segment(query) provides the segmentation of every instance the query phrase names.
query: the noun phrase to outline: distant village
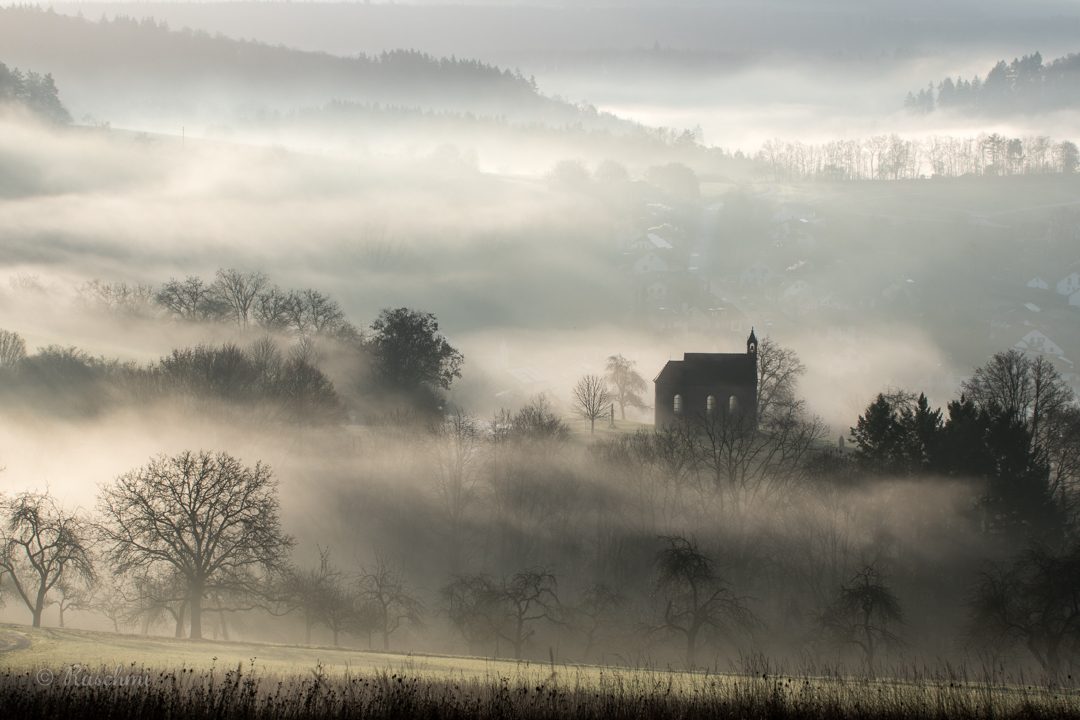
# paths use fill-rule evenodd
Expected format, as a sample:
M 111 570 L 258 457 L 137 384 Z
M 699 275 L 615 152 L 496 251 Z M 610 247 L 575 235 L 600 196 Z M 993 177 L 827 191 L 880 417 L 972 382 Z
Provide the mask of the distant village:
M 814 263 L 829 238 L 829 222 L 814 205 L 793 201 L 774 203 L 761 239 L 714 258 L 723 203 L 688 203 L 650 196 L 613 226 L 610 240 L 614 262 L 631 292 L 625 320 L 628 326 L 646 329 L 659 339 L 684 343 L 686 351 L 722 352 L 739 348 L 753 327 L 763 336 L 809 330 L 835 350 L 827 360 L 829 374 L 840 378 L 871 374 L 871 358 L 864 350 L 877 322 L 903 320 L 922 327 L 935 325 L 935 309 L 948 294 L 917 277 L 905 276 L 903 267 L 883 269 L 892 276 L 845 284 L 835 282 Z M 972 367 L 995 352 L 1012 347 L 1046 356 L 1076 391 L 1080 386 L 1080 264 L 1055 269 L 1051 262 L 1036 275 L 1016 275 L 1032 265 L 1032 248 L 1054 244 L 1053 229 L 1049 222 L 1024 222 L 1012 228 L 974 224 L 967 231 L 987 234 L 997 251 L 1026 257 L 1006 274 L 987 277 L 975 296 L 949 302 L 963 307 L 965 330 L 955 341 L 964 344 L 967 356 L 918 381 L 917 386 L 942 397 L 955 395 Z M 549 367 L 517 367 L 504 341 L 495 360 L 507 394 L 524 396 L 559 385 L 558 371 Z M 576 372 L 603 371 L 603 351 L 567 360 Z M 885 219 L 895 229 L 896 219 Z M 938 330 L 948 338 L 950 329 Z

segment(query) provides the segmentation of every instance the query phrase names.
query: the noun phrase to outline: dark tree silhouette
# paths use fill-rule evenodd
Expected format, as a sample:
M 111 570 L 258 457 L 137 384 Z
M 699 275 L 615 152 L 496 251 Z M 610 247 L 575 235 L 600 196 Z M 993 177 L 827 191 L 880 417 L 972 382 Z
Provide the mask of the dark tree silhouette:
M 372 356 L 372 366 L 376 383 L 389 392 L 413 395 L 424 389 L 448 389 L 455 378 L 459 378 L 463 356 L 440 334 L 437 319 L 433 314 L 407 308 L 383 309 L 371 326 L 372 334 L 369 344 Z
M 901 644 L 899 637 L 892 632 L 889 627 L 903 623 L 903 613 L 898 599 L 890 587 L 885 584 L 879 572 L 868 565 L 856 573 L 849 582 L 839 588 L 833 601 L 826 609 L 819 620 L 828 641 L 841 646 L 852 645 L 859 647 L 868 668 L 872 673 L 878 650 L 883 646 L 897 646 Z
M 162 456 L 102 487 L 98 508 L 103 517 L 102 536 L 110 545 L 108 554 L 118 572 L 145 570 L 175 571 L 184 580 L 189 595 L 191 638 L 202 638 L 202 600 L 208 592 L 258 591 L 259 575 L 284 572 L 286 555 L 294 540 L 282 532 L 278 515 L 277 484 L 268 468 L 260 463 L 248 468 L 226 453 L 187 452 L 171 457 Z
M 1052 678 L 1058 676 L 1065 654 L 1074 650 L 1080 638 L 1080 546 L 1074 545 L 1058 552 L 1036 543 L 1008 564 L 998 564 L 981 573 L 970 602 L 971 616 L 969 631 L 970 640 L 981 644 L 990 639 L 1022 644 Z
M 66 582 L 73 587 L 77 578 L 91 583 L 96 578 L 90 552 L 89 525 L 80 513 L 65 511 L 48 493 L 24 492 L 13 497 L 0 499 L 0 567 L 9 577 L 16 594 L 31 612 L 33 627 L 40 627 L 42 610 L 48 605 L 48 593 Z
M 730 632 L 735 629 L 752 627 L 757 621 L 742 599 L 736 596 L 716 566 L 715 561 L 699 549 L 695 539 L 676 536 L 660 536 L 662 547 L 655 555 L 655 565 L 658 572 L 656 587 L 662 606 L 658 625 L 652 628 L 682 636 L 685 640 L 686 663 L 688 668 L 696 667 L 697 655 L 706 631 Z
M 398 630 L 405 627 L 421 629 L 425 626 L 422 619 L 424 605 L 417 592 L 404 581 L 404 562 L 395 562 L 386 555 L 376 552 L 374 564 L 361 566 L 358 581 L 358 597 L 374 611 L 375 629 L 382 638 L 383 650 L 389 650 L 391 637 Z
M 535 633 L 535 622 L 546 619 L 557 619 L 558 602 L 556 577 L 546 568 L 532 568 L 517 573 L 499 582 L 485 574 L 453 576 L 450 583 L 442 588 L 441 592 L 445 613 L 469 644 L 471 653 L 475 645 L 495 640 L 497 656 L 499 641 L 510 643 L 515 658 L 521 658 L 525 645 Z

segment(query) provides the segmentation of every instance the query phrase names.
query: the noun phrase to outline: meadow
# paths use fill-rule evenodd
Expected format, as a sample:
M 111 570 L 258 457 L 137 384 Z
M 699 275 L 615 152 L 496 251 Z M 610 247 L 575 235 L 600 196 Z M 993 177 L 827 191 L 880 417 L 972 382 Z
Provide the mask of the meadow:
M 1071 687 L 1026 682 L 1022 676 L 997 683 L 961 668 L 927 669 L 894 667 L 889 679 L 842 673 L 842 668 L 815 667 L 789 674 L 758 657 L 747 658 L 729 672 L 676 672 L 659 669 L 533 663 L 450 656 L 382 653 L 354 649 L 221 641 L 201 641 L 7 625 L 0 627 L 6 646 L 0 649 L 0 710 L 9 718 L 270 718 L 733 718 L 1080 718 L 1080 693 Z

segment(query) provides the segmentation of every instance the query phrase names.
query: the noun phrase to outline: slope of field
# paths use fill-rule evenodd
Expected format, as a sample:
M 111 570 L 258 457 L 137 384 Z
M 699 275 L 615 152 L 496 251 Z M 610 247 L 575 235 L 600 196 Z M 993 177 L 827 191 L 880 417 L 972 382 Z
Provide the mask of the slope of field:
M 0 706 L 23 717 L 55 718 L 70 717 L 361 718 L 669 718 L 767 717 L 772 718 L 1073 718 L 1080 714 L 1080 693 L 1056 683 L 1021 685 L 985 678 L 966 678 L 966 670 L 941 672 L 915 671 L 911 677 L 876 679 L 829 674 L 787 674 L 753 659 L 739 675 L 537 665 L 435 656 L 404 656 L 320 648 L 243 643 L 199 642 L 53 629 L 41 630 L 6 625 L 0 631 L 8 640 L 27 637 L 34 645 L 4 654 L 8 672 L 0 673 Z
M 180 639 L 160 636 L 124 634 L 57 628 L 34 628 L 22 625 L 0 624 L 0 666 L 20 671 L 47 667 L 58 673 L 75 663 L 87 668 L 114 667 L 118 665 L 163 669 L 186 668 L 202 671 L 218 668 L 252 667 L 261 674 L 305 674 L 321 665 L 325 673 L 338 674 L 348 671 L 361 673 L 406 671 L 411 674 L 472 677 L 509 676 L 530 669 L 530 663 L 484 658 L 370 651 L 355 648 L 274 644 L 237 641 Z

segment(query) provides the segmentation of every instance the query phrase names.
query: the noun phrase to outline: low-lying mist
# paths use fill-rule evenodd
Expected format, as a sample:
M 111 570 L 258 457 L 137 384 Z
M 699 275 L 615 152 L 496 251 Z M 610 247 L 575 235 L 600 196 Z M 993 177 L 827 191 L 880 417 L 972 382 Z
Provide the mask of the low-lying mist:
M 47 44 L 15 43 L 7 65 L 34 60 L 34 85 L 77 119 L 49 121 L 23 89 L 0 106 L 0 521 L 4 539 L 27 529 L 27 516 L 69 525 L 73 565 L 35 600 L 14 586 L 22 561 L 0 552 L 2 618 L 133 633 L 686 669 L 723 668 L 751 656 L 879 671 L 909 662 L 1069 674 L 1080 654 L 1066 591 L 1048 611 L 1032 607 L 1076 567 L 1080 357 L 1080 156 L 1072 137 L 1075 111 L 1002 117 L 903 108 L 904 93 L 936 78 L 984 71 L 1003 51 L 973 40 L 956 50 L 793 55 L 774 50 L 652 47 L 520 48 L 536 65 L 509 70 L 506 54 L 465 61 L 405 52 L 345 59 L 125 20 L 99 24 L 18 7 L 1 17 L 59 29 Z M 655 396 L 653 378 L 685 353 L 747 353 L 758 373 L 756 403 Z M 148 513 L 172 514 L 193 498 L 227 520 L 237 559 L 187 562 L 185 544 L 153 539 Z M 110 50 L 83 67 L 79 49 Z

